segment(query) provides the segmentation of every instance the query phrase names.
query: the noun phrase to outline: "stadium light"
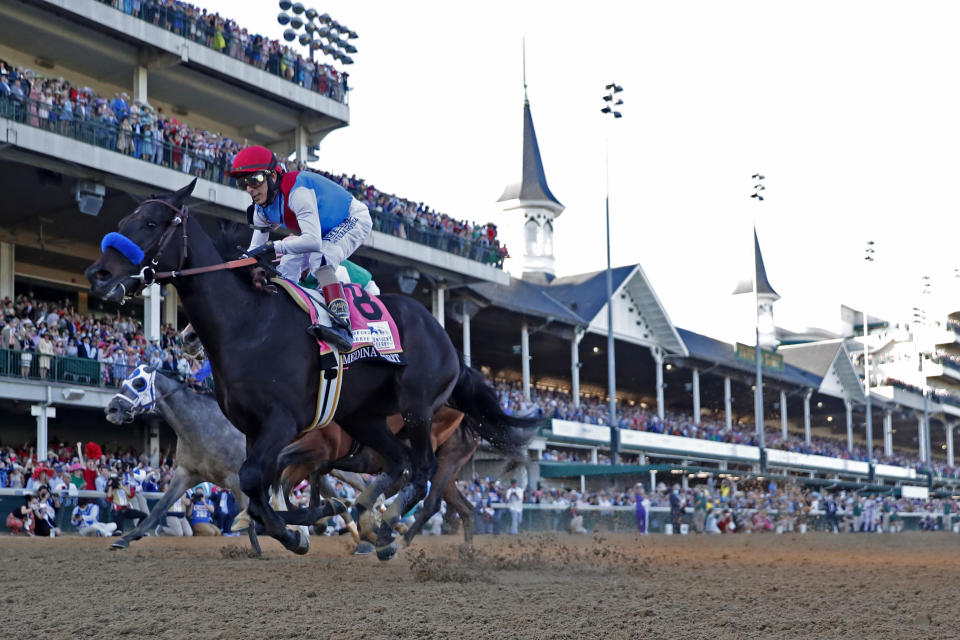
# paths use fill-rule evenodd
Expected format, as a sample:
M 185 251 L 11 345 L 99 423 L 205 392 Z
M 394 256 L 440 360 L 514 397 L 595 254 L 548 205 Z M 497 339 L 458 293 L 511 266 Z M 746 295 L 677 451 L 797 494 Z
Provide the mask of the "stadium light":
M 609 129 L 605 139 L 605 160 L 606 182 L 605 207 L 606 223 L 606 254 L 607 258 L 606 273 L 607 331 L 608 401 L 609 424 L 611 444 L 610 449 L 610 462 L 612 466 L 617 465 L 618 461 L 620 435 L 616 404 L 615 346 L 613 332 L 613 316 L 612 312 L 613 298 L 610 238 L 609 173 Z M 614 94 L 622 93 L 622 88 L 613 81 L 605 87 L 607 93 L 602 97 L 604 105 L 600 112 L 606 115 L 612 115 L 614 120 L 622 117 L 621 113 L 609 107 L 614 99 Z M 658 389 L 658 399 L 662 393 L 662 389 Z
M 349 56 L 357 53 L 357 48 L 346 40 L 358 38 L 358 34 L 335 20 L 325 13 L 321 14 L 314 8 L 306 8 L 302 2 L 291 3 L 290 0 L 280 0 L 279 5 L 283 12 L 278 15 L 278 23 L 291 26 L 283 32 L 283 37 L 288 42 L 297 42 L 308 49 L 310 60 L 314 60 L 314 52 L 319 51 L 346 65 L 353 64 L 354 60 Z M 289 9 L 294 15 L 286 13 Z

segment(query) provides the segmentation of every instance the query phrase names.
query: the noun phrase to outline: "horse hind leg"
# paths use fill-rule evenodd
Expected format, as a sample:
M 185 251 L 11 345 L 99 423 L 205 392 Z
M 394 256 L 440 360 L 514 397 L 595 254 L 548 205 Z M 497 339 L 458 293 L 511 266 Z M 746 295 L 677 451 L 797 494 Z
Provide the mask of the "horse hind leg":
M 465 441 L 461 431 L 449 439 L 438 449 L 436 459 L 437 471 L 432 477 L 430 490 L 424 502 L 423 508 L 418 514 L 414 523 L 404 536 L 405 544 L 409 545 L 415 536 L 419 534 L 425 524 L 439 509 L 442 495 L 476 449 L 476 444 Z

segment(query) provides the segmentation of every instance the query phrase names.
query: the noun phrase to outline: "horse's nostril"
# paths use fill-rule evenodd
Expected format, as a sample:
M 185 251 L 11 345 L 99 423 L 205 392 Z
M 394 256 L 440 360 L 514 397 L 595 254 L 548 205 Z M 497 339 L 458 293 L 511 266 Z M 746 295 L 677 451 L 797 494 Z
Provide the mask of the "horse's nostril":
M 94 275 L 96 279 L 101 281 L 108 280 L 111 276 L 110 272 L 102 269 L 97 271 Z

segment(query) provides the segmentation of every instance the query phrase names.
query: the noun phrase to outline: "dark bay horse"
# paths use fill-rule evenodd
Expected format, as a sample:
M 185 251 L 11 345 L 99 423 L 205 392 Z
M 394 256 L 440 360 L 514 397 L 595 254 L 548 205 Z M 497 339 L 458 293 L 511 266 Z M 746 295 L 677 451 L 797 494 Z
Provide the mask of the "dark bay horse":
M 250 498 L 249 514 L 263 525 L 266 532 L 293 552 L 303 554 L 309 550 L 309 540 L 302 532 L 287 530 L 286 524 L 308 525 L 336 512 L 333 505 L 276 513 L 269 504 L 268 491 L 277 471 L 277 453 L 314 419 L 316 396 L 322 374 L 319 349 L 306 331 L 309 319 L 288 296 L 272 294 L 250 287 L 249 275 L 221 269 L 187 277 L 170 276 L 170 272 L 217 265 L 223 262 L 212 241 L 185 205 L 197 180 L 173 194 L 144 201 L 118 224 L 118 233 L 105 237 L 100 258 L 85 271 L 94 295 L 119 303 L 154 279 L 153 273 L 164 272 L 161 283 L 171 283 L 176 289 L 193 326 L 206 349 L 214 378 L 217 400 L 224 414 L 247 438 L 247 457 L 239 473 L 242 491 Z M 355 362 L 344 379 L 335 419 L 354 439 L 383 456 L 385 472 L 374 481 L 370 494 L 376 498 L 392 485 L 402 487 L 377 532 L 377 557 L 387 560 L 397 552 L 392 530 L 403 514 L 426 495 L 427 480 L 437 471 L 430 438 L 432 415 L 455 394 L 464 412 L 487 411 L 488 397 L 476 398 L 478 373 L 465 366 L 445 331 L 422 304 L 404 295 L 384 295 L 381 299 L 398 326 L 408 365 L 399 367 L 368 361 Z M 406 444 L 387 427 L 387 416 L 399 413 L 403 416 Z M 493 425 L 527 426 L 522 419 L 495 417 Z M 357 503 L 358 512 L 367 511 L 373 503 Z M 492 391 L 494 409 L 502 415 Z

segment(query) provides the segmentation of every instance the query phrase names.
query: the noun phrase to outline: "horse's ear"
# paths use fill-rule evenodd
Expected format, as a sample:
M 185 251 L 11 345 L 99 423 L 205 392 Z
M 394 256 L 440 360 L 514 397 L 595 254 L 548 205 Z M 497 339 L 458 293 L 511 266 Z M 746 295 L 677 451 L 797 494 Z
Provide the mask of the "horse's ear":
M 192 194 L 197 182 L 197 178 L 194 178 L 191 182 L 184 187 L 174 193 L 171 198 L 173 203 L 182 204 L 183 201 Z
M 148 374 L 156 372 L 158 368 L 158 365 L 154 364 L 146 367 L 144 370 Z

